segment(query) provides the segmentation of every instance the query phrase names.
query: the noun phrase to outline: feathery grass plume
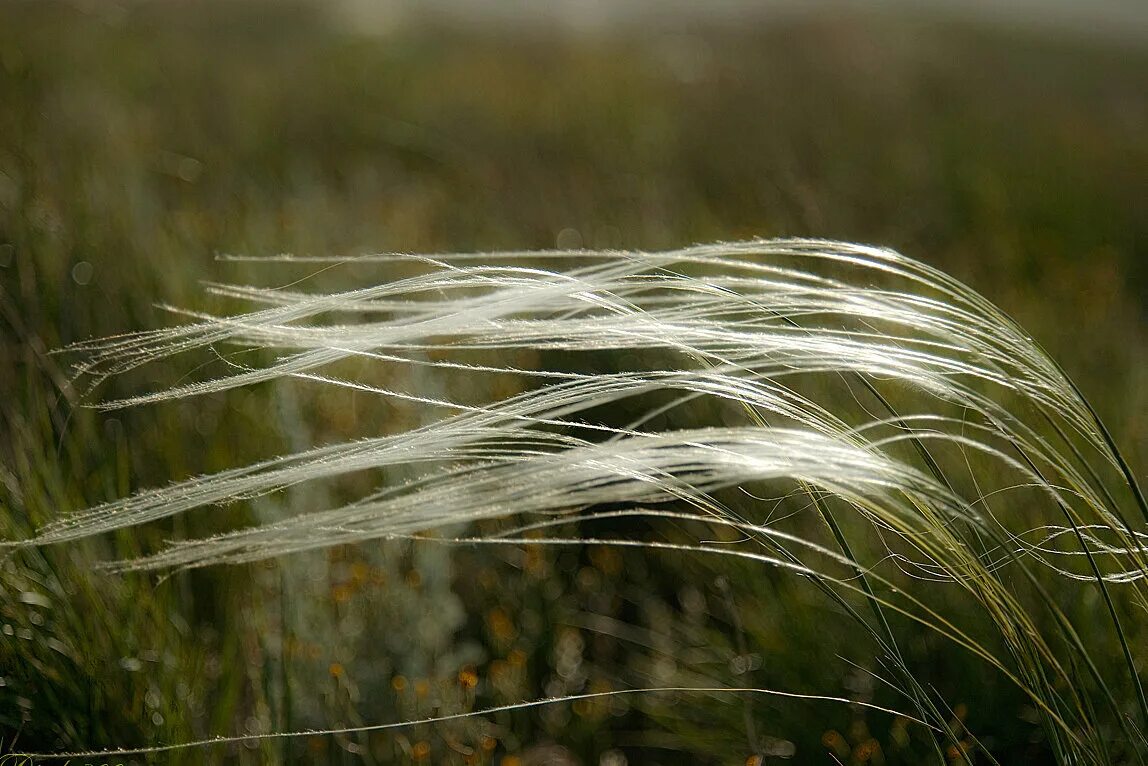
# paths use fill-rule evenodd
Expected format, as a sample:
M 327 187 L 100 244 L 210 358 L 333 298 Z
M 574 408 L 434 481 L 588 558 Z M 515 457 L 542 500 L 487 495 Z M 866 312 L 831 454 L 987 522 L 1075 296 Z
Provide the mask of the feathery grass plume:
M 241 501 L 303 483 L 365 474 L 378 488 L 352 501 L 203 539 L 178 540 L 144 558 L 111 564 L 112 569 L 163 569 L 238 564 L 339 544 L 416 537 L 436 529 L 438 543 L 610 544 L 745 560 L 795 574 L 847 612 L 914 714 L 937 731 L 937 754 L 979 748 L 969 734 L 955 731 L 943 693 L 931 687 L 902 644 L 913 631 L 931 630 L 1009 680 L 1028 697 L 1059 764 L 1145 763 L 1148 709 L 1138 672 L 1147 658 L 1130 621 L 1148 605 L 1148 505 L 1108 431 L 1066 375 L 1023 330 L 981 296 L 943 273 L 886 249 L 817 240 L 791 239 L 707 245 L 666 252 L 571 251 L 266 259 L 287 268 L 300 264 L 373 266 L 398 276 L 381 284 L 330 293 L 211 284 L 212 293 L 256 305 L 250 312 L 224 317 L 178 309 L 191 323 L 77 345 L 86 357 L 79 370 L 99 380 L 179 353 L 213 353 L 219 374 L 97 406 L 111 409 L 220 392 L 284 379 L 414 403 L 435 416 L 417 427 L 396 429 L 190 479 L 65 516 L 17 546 L 61 543 Z M 671 539 L 657 523 L 666 519 L 736 530 L 735 542 Z M 606 536 L 561 532 L 624 516 L 648 519 L 648 535 Z M 782 499 L 804 496 L 808 502 L 787 519 L 769 513 Z M 452 382 L 433 396 L 416 382 L 429 374 Z M 404 482 L 386 480 L 398 465 L 412 471 Z M 1082 613 L 1079 598 L 1097 605 Z

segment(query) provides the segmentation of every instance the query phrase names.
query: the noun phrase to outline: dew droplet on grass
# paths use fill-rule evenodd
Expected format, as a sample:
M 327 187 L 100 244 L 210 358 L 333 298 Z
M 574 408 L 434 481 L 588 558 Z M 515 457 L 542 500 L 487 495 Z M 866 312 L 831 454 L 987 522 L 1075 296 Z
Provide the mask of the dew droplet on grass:
M 79 285 L 84 286 L 88 285 L 91 281 L 94 273 L 94 267 L 89 261 L 80 261 L 74 265 L 71 271 L 71 276 L 74 282 Z

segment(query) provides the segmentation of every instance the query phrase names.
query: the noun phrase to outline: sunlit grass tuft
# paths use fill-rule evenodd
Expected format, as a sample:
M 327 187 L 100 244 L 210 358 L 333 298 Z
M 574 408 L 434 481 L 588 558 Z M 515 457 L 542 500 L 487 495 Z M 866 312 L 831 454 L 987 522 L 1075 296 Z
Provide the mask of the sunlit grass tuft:
M 190 324 L 75 345 L 80 373 L 97 382 L 174 355 L 199 354 L 207 371 L 165 388 L 97 405 L 108 410 L 211 395 L 258 384 L 317 386 L 323 397 L 349 395 L 404 401 L 426 410 L 421 426 L 380 428 L 381 435 L 327 445 L 145 491 L 58 519 L 12 548 L 64 543 L 268 495 L 300 484 L 363 477 L 377 488 L 353 499 L 205 538 L 180 539 L 146 555 L 110 564 L 113 570 L 166 570 L 242 564 L 339 545 L 408 538 L 452 545 L 609 545 L 683 557 L 712 556 L 790 574 L 841 610 L 876 654 L 881 681 L 899 692 L 897 709 L 932 733 L 937 759 L 969 752 L 992 761 L 991 751 L 955 721 L 943 691 L 932 687 L 904 646 L 923 627 L 1011 682 L 1028 698 L 1059 763 L 1143 763 L 1148 710 L 1126 624 L 1146 606 L 1148 507 L 1113 439 L 1073 383 L 1026 333 L 984 298 L 941 272 L 886 249 L 817 240 L 761 240 L 652 253 L 588 251 L 270 259 L 268 273 L 320 262 L 329 279 L 344 265 L 378 266 L 381 283 L 332 293 L 305 293 L 305 279 L 282 289 L 211 284 L 212 293 L 257 305 L 251 312 L 222 317 L 176 309 Z M 1100 598 L 1088 625 L 1065 602 L 1082 587 Z M 837 697 L 828 689 L 773 689 L 762 693 Z

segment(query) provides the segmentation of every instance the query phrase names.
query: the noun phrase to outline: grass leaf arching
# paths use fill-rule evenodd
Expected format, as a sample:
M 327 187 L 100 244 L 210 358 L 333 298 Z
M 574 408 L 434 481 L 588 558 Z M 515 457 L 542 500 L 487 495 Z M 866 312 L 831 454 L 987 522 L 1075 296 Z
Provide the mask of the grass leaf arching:
M 229 373 L 101 405 L 110 408 L 209 394 L 284 378 L 418 403 L 441 416 L 425 425 L 281 457 L 151 490 L 62 518 L 19 546 L 61 543 L 316 481 L 403 465 L 419 467 L 419 478 L 381 488 L 350 503 L 204 539 L 187 540 L 116 567 L 150 569 L 243 563 L 338 544 L 413 536 L 426 530 L 513 516 L 564 524 L 593 516 L 598 508 L 680 509 L 747 535 L 739 548 L 672 545 L 673 550 L 731 554 L 797 573 L 828 592 L 873 603 L 876 626 L 852 611 L 896 668 L 919 717 L 944 730 L 943 702 L 915 683 L 898 651 L 894 624 L 928 627 L 1014 681 L 1041 714 L 1049 740 L 1062 763 L 1104 763 L 1116 753 L 1143 753 L 1148 708 L 1119 611 L 1147 606 L 1148 549 L 1138 520 L 1144 497 L 1106 429 L 1066 375 L 1022 330 L 981 296 L 942 273 L 884 248 L 794 239 L 707 245 L 660 253 L 573 252 L 363 256 L 346 262 L 401 265 L 415 273 L 375 286 L 327 294 L 217 284 L 212 291 L 264 307 L 229 318 L 191 312 L 192 324 L 82 344 L 81 373 L 115 375 L 175 354 L 234 346 L 282 354 L 260 366 L 219 350 Z M 731 488 L 763 484 L 774 489 L 804 487 L 827 522 L 823 528 L 777 529 L 720 499 Z M 1058 582 L 1090 582 L 1103 593 L 1111 646 L 1090 646 L 1055 597 Z M 522 390 L 455 401 L 420 391 L 416 382 L 425 375 L 520 381 Z M 355 361 L 406 369 L 408 388 L 340 371 Z M 974 619 L 945 612 L 953 589 L 979 610 Z M 624 359 L 626 369 L 594 372 L 582 360 L 591 356 Z M 531 368 L 507 361 L 522 355 L 549 360 Z M 614 542 L 666 550 L 658 539 Z M 1097 659 L 1117 645 L 1122 662 Z M 696 422 L 712 412 L 722 414 L 721 424 Z

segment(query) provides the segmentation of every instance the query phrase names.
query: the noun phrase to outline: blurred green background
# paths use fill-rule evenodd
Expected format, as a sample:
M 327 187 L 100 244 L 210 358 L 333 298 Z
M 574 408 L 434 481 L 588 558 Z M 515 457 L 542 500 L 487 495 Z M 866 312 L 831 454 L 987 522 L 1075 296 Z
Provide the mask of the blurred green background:
M 1148 457 L 1148 43 L 1063 28 L 1037 30 L 886 11 L 693 19 L 656 18 L 618 28 L 464 22 L 448 15 L 407 15 L 392 24 L 340 7 L 236 0 L 232 2 L 99 3 L 0 2 L 0 532 L 18 538 L 56 516 L 146 487 L 319 443 L 412 424 L 418 413 L 372 403 L 357 412 L 289 386 L 105 414 L 80 406 L 89 392 L 69 384 L 69 356 L 49 353 L 73 341 L 171 323 L 155 303 L 218 309 L 199 280 L 278 282 L 272 266 L 216 262 L 216 253 L 307 254 L 566 247 L 662 248 L 719 239 L 800 234 L 881 243 L 952 272 L 1002 306 L 1063 364 L 1104 416 L 1141 477 Z M 825 622 L 824 605 L 781 576 L 745 587 L 753 572 L 627 556 L 611 550 L 462 550 L 394 545 L 332 551 L 264 566 L 157 577 L 93 575 L 94 562 L 150 550 L 174 535 L 205 533 L 237 523 L 209 513 L 86 545 L 13 554 L 0 561 L 0 752 L 146 745 L 223 734 L 380 723 L 560 694 L 663 682 L 728 683 L 731 672 L 761 684 L 874 699 L 869 678 L 828 667 L 808 643 Z M 840 706 L 653 694 L 367 734 L 272 741 L 153 756 L 153 761 L 528 764 L 757 763 L 920 763 L 929 751 L 903 721 Z M 1000 761 L 1040 763 L 1048 755 L 1017 696 L 956 659 L 936 671 L 955 710 L 995 745 Z M 295 490 L 236 511 L 249 521 L 327 503 L 318 490 Z M 92 395 L 112 399 L 148 383 L 111 380 Z

